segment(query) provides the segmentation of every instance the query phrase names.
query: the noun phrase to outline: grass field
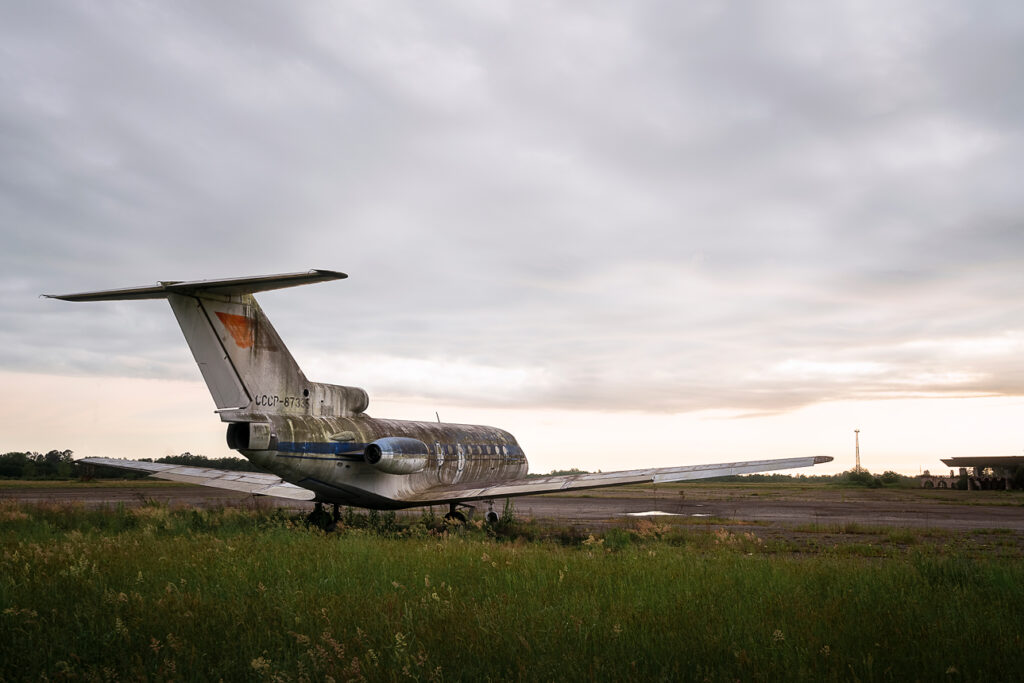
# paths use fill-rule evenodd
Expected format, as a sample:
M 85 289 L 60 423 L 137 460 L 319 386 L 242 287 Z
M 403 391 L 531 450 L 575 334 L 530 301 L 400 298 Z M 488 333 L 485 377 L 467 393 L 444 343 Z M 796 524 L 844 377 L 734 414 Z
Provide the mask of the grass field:
M 439 519 L 397 520 L 388 515 L 348 515 L 346 529 L 330 534 L 308 529 L 282 512 L 249 509 L 179 510 L 157 505 L 101 510 L 0 504 L 0 680 L 58 679 L 307 680 L 1004 680 L 1024 648 L 1024 567 L 1016 540 L 1005 545 L 998 529 L 968 538 L 951 532 L 876 528 L 809 528 L 800 531 L 822 541 L 798 546 L 762 538 L 756 525 L 744 530 L 639 521 L 597 537 L 507 519 L 497 530 L 480 527 L 447 529 Z

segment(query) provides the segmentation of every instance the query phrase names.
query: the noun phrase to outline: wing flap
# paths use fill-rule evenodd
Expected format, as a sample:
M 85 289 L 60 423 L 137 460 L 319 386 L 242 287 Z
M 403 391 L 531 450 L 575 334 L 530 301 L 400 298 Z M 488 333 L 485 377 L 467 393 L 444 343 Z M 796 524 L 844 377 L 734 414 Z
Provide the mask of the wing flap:
M 636 484 L 688 481 L 741 474 L 806 467 L 833 460 L 828 456 L 808 456 L 804 457 L 631 470 L 605 473 L 593 473 L 513 480 L 486 487 L 435 489 L 406 499 L 410 501 L 439 503 L 512 497 Z
M 182 466 L 164 463 L 154 463 L 104 458 L 85 458 L 78 461 L 87 464 L 99 465 L 129 470 L 146 472 L 155 478 L 254 494 L 286 498 L 294 500 L 314 500 L 315 495 L 313 491 L 285 482 L 279 477 L 269 474 Z

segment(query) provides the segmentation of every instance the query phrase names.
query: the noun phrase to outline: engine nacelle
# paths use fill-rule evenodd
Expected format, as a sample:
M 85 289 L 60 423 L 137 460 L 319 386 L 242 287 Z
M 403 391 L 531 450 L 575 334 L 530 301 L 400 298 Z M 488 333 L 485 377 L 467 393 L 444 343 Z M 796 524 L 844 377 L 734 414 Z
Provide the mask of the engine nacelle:
M 240 450 L 266 450 L 270 448 L 272 439 L 272 429 L 269 423 L 252 422 L 248 423 L 242 422 L 228 424 L 227 441 L 229 448 Z
M 364 450 L 364 460 L 380 471 L 392 474 L 412 474 L 421 471 L 427 467 L 429 456 L 429 451 L 426 444 L 416 439 L 405 437 L 386 437 L 377 440 L 367 445 Z

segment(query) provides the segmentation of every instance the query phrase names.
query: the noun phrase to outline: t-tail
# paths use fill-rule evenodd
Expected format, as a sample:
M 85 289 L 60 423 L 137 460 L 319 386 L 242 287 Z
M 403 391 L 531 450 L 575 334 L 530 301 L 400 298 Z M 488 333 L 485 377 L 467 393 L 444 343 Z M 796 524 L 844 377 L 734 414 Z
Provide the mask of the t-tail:
M 46 296 L 75 302 L 166 298 L 170 305 L 224 422 L 250 422 L 268 414 L 326 417 L 358 415 L 366 410 L 369 398 L 363 389 L 309 381 L 255 300 L 253 293 L 346 278 L 347 274 L 326 270 L 313 270 L 306 272 L 228 279 L 181 282 L 162 282 L 157 286 Z

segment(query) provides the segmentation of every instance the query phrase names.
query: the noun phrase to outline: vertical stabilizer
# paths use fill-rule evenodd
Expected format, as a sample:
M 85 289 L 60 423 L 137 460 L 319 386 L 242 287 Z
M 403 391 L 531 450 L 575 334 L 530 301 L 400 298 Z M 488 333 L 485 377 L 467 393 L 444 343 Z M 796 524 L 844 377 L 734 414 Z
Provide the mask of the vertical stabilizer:
M 189 282 L 164 282 L 157 286 L 50 296 L 67 301 L 93 301 L 167 298 L 223 420 L 245 419 L 253 414 L 270 414 L 329 416 L 362 413 L 366 408 L 368 399 L 363 389 L 309 382 L 254 298 L 252 293 L 348 277 L 335 271 L 313 270 L 309 272 L 257 277 Z
M 167 298 L 217 406 L 218 411 L 285 412 L 308 406 L 309 382 L 252 295 L 209 298 L 198 293 L 192 296 L 168 294 Z

